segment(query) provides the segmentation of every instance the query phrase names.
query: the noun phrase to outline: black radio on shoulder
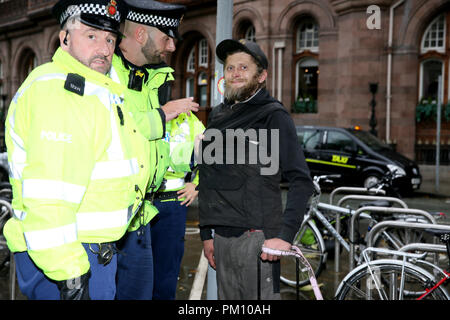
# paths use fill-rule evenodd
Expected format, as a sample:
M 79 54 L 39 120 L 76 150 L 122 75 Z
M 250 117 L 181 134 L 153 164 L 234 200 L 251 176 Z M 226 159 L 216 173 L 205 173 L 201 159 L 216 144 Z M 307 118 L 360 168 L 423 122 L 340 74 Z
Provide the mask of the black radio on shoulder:
M 68 73 L 64 86 L 65 89 L 69 91 L 77 94 L 81 96 L 85 95 L 84 94 L 85 84 L 85 78 L 80 75 L 72 73 Z
M 134 69 L 130 69 L 129 77 L 128 88 L 137 91 L 142 91 L 142 86 L 146 76 L 143 70 Z

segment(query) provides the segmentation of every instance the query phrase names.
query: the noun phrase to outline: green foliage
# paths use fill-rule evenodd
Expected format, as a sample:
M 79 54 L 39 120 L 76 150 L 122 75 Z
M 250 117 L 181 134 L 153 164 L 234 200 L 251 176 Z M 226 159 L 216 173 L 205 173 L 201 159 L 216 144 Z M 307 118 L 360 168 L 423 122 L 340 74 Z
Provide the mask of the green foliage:
M 450 103 L 448 103 L 444 106 L 443 107 L 443 117 L 447 122 L 450 121 Z
M 437 102 L 431 98 L 424 98 L 416 107 L 416 122 L 418 123 L 423 121 L 430 120 L 436 121 L 437 115 Z M 445 104 L 447 105 L 442 105 L 441 110 L 441 119 L 446 121 L 450 121 L 450 103 Z
M 302 97 L 301 96 L 293 103 L 292 108 L 292 112 L 297 113 L 317 113 L 317 101 L 312 98 L 314 97 L 310 96 Z

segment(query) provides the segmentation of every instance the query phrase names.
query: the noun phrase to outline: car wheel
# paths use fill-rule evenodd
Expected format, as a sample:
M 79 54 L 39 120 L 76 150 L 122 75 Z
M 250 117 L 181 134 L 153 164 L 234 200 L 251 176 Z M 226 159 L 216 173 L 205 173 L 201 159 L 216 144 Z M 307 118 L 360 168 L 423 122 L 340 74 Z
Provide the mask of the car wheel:
M 381 179 L 379 174 L 375 173 L 369 173 L 365 178 L 363 184 L 364 188 L 370 188 L 374 186 L 379 183 Z

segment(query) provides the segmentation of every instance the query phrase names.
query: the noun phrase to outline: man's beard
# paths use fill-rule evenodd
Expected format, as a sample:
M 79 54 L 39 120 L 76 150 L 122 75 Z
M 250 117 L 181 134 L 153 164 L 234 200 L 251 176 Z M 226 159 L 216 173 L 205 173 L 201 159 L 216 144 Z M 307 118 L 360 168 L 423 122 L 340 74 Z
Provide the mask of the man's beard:
M 111 67 L 111 61 L 110 61 L 105 57 L 101 55 L 96 55 L 90 58 L 87 58 L 79 53 L 73 50 L 72 46 L 68 52 L 74 58 L 87 67 L 103 74 L 107 74 L 110 71 Z M 95 59 L 99 59 L 104 60 L 105 64 L 104 68 L 100 68 L 100 70 L 92 68 L 91 64 L 92 64 Z
M 158 64 L 162 62 L 163 62 L 163 60 L 160 55 L 151 37 L 149 37 L 146 42 L 144 46 L 144 47 L 141 48 L 141 51 L 145 57 L 147 61 L 147 64 Z
M 258 81 L 258 74 L 254 74 L 256 75 L 244 86 L 239 88 L 233 88 L 225 82 L 225 85 L 224 96 L 227 100 L 232 101 L 244 101 L 248 99 L 250 97 L 262 86 Z

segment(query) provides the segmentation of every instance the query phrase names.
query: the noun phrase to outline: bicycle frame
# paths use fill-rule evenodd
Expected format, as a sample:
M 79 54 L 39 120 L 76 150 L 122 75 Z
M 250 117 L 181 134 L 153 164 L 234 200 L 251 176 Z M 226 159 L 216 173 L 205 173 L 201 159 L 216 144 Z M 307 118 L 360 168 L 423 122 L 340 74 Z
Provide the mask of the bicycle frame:
M 433 224 L 434 225 L 418 223 L 413 223 L 394 221 L 386 221 L 380 223 L 373 228 L 369 233 L 368 238 L 368 244 L 371 245 L 376 234 L 381 230 L 386 227 L 404 228 L 419 229 L 425 230 L 430 228 L 437 229 L 445 231 L 450 232 L 450 226 Z M 423 299 L 437 288 L 447 281 L 449 280 L 450 274 L 448 271 L 443 270 L 436 266 L 432 266 L 439 270 L 441 270 L 444 276 L 437 284 L 430 289 L 426 290 L 426 292 L 420 297 L 416 300 L 421 300 Z M 406 245 L 402 250 L 407 250 Z M 433 248 L 430 246 L 428 246 L 428 249 Z M 414 245 L 412 245 L 407 249 L 409 249 Z M 398 252 L 402 253 L 402 251 L 395 251 Z M 413 244 L 417 247 L 417 244 Z M 427 248 L 426 246 L 423 248 Z
M 424 290 L 426 291 L 423 295 L 416 299 L 417 300 L 422 300 L 431 293 L 437 288 L 446 282 L 447 282 L 450 277 L 450 272 L 444 270 L 444 274 L 445 274 L 443 278 L 435 285 L 432 288 Z
M 378 292 L 380 297 L 384 300 L 388 300 L 388 297 L 383 294 L 384 293 L 381 289 L 382 285 L 379 281 L 379 278 L 375 276 L 373 271 L 371 267 L 370 260 L 369 252 L 375 252 L 379 254 L 395 255 L 395 256 L 399 255 L 403 257 L 401 280 L 399 291 L 400 293 L 399 300 L 402 300 L 403 296 L 404 286 L 404 269 L 407 262 L 407 258 L 414 259 L 419 259 L 425 257 L 426 253 L 421 254 L 417 254 L 409 253 L 401 251 L 385 249 L 379 248 L 369 247 L 362 251 L 361 255 L 364 259 L 367 265 L 369 272 Z
M 369 206 L 360 208 L 352 215 L 350 225 L 350 249 L 349 262 L 350 270 L 354 269 L 355 253 L 355 248 L 354 241 L 355 225 L 357 218 L 367 211 L 371 212 L 390 213 L 399 213 L 422 216 L 426 218 L 434 227 L 440 225 L 437 225 L 435 220 L 432 215 L 425 211 L 417 209 L 394 208 L 384 207 L 378 207 Z M 397 226 L 397 224 L 392 225 L 389 223 L 399 222 L 399 225 L 403 225 L 403 222 L 395 221 L 381 221 L 374 225 L 368 234 L 367 247 L 373 247 L 374 230 L 378 231 L 381 230 L 380 226 L 385 226 L 389 225 L 393 226 Z M 410 225 L 418 225 L 423 227 L 424 225 L 428 225 L 430 224 L 410 223 L 404 223 Z
M 344 208 L 340 206 L 324 203 L 318 202 L 317 207 L 311 206 L 311 207 L 307 215 L 305 216 L 304 223 L 316 217 L 331 234 L 336 240 L 340 245 L 342 245 L 347 252 L 351 253 L 355 260 L 359 259 L 353 254 L 351 242 L 355 241 L 352 239 L 350 243 L 343 238 L 338 231 L 327 219 L 324 215 L 319 209 L 330 211 L 336 214 L 337 216 L 342 214 L 353 216 L 359 211 L 348 208 Z M 363 218 L 368 219 L 373 222 L 377 222 L 371 216 L 361 211 L 358 216 Z M 335 266 L 338 265 L 336 262 L 340 260 L 336 258 L 335 259 Z M 377 199 L 385 199 L 383 196 Z M 396 240 L 392 239 L 390 240 L 394 242 Z M 339 254 L 334 256 L 337 257 L 340 255 Z
M 403 300 L 404 282 L 404 275 L 403 271 L 406 264 L 407 264 L 407 260 L 413 260 L 417 268 L 421 268 L 416 264 L 423 263 L 437 269 L 444 277 L 431 288 L 427 288 L 423 294 L 415 300 L 422 300 L 431 293 L 450 279 L 450 272 L 442 269 L 435 265 L 429 263 L 423 260 L 427 252 L 417 254 L 405 252 L 407 251 L 421 249 L 425 251 L 436 252 L 446 252 L 445 246 L 434 245 L 421 243 L 416 243 L 412 244 L 409 244 L 403 247 L 399 250 L 393 250 L 371 247 L 367 248 L 363 251 L 361 256 L 363 257 L 375 287 L 379 295 L 383 300 L 388 298 L 381 289 L 382 285 L 379 281 L 379 278 L 375 275 L 371 263 L 370 253 L 373 252 L 380 254 L 393 256 L 393 260 L 397 260 L 396 257 L 401 255 L 402 259 L 402 271 L 399 292 L 399 300 Z M 423 273 L 427 273 L 424 269 Z M 430 273 L 428 277 L 432 277 Z

